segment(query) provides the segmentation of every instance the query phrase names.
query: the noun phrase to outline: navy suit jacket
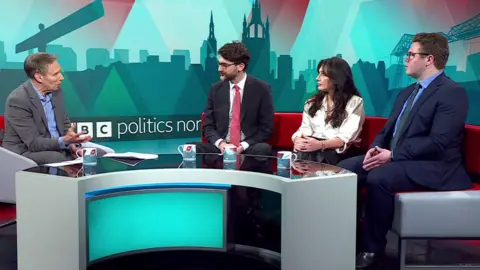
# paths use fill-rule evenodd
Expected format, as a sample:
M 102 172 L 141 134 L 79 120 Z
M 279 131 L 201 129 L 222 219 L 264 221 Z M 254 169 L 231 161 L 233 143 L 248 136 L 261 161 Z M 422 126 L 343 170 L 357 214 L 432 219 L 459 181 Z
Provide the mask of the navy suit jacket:
M 425 187 L 437 190 L 447 190 L 466 189 L 472 187 L 472 183 L 464 167 L 462 155 L 462 148 L 465 124 L 468 111 L 468 98 L 464 88 L 442 73 L 434 80 L 430 84 L 419 97 L 413 106 L 402 131 L 399 138 L 394 152 L 392 162 L 397 162 L 403 166 L 409 179 Z M 414 83 L 401 92 L 398 96 L 393 109 L 385 125 L 376 137 L 370 148 L 377 146 L 383 148 L 389 148 L 396 121 L 399 116 L 404 104 L 414 89 Z

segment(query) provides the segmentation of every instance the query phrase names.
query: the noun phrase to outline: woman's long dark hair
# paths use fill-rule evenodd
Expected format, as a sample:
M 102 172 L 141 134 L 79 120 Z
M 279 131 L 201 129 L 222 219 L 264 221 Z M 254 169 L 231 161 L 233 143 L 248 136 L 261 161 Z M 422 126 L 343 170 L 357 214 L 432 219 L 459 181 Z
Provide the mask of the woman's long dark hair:
M 345 109 L 348 102 L 353 95 L 361 97 L 354 83 L 351 69 L 346 61 L 337 57 L 333 57 L 327 59 L 321 60 L 317 67 L 317 71 L 322 67 L 322 73 L 330 79 L 333 85 L 333 97 L 334 107 L 330 116 L 327 112 L 325 122 L 327 123 L 331 122 L 332 127 L 336 128 L 340 127 L 347 114 Z M 311 105 L 307 112 L 312 118 L 322 106 L 323 99 L 327 96 L 328 92 L 319 91 L 306 102 Z M 327 111 L 326 107 L 324 111 Z

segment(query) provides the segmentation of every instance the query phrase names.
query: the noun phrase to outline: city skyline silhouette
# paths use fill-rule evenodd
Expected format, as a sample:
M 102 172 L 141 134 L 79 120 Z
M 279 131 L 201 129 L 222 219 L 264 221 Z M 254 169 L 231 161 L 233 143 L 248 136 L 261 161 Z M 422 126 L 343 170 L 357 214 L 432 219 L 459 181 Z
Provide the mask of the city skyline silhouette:
M 211 84 L 219 80 L 217 57 L 217 50 L 221 46 L 216 39 L 215 26 L 215 14 L 211 10 L 204 40 L 200 49 L 200 63 L 193 63 L 191 59 L 191 51 L 187 49 L 173 49 L 168 62 L 160 61 L 159 55 L 150 54 L 148 50 L 139 50 L 139 62 L 131 62 L 129 49 L 116 49 L 112 52 L 104 48 L 89 48 L 85 54 L 87 69 L 78 71 L 78 56 L 74 49 L 57 44 L 46 44 L 45 51 L 58 55 L 65 74 L 65 79 L 62 88 L 65 93 L 65 101 L 71 117 L 81 119 L 100 117 L 163 116 L 182 115 L 191 118 L 199 118 L 204 108 Z M 293 66 L 294 58 L 288 54 L 278 54 L 271 49 L 270 23 L 268 14 L 262 12 L 261 1 L 255 0 L 252 5 L 250 16 L 243 15 L 242 32 L 240 39 L 248 48 L 252 57 L 247 73 L 271 83 L 275 110 L 282 111 L 301 112 L 306 99 L 316 92 L 317 63 L 320 59 L 309 59 L 302 70 L 295 71 Z M 364 100 L 367 115 L 378 116 L 388 116 L 399 91 L 414 81 L 405 74 L 401 55 L 407 52 L 399 50 L 389 65 L 384 61 L 371 62 L 360 59 L 354 63 L 350 63 L 356 84 Z M 468 92 L 470 101 L 478 99 L 480 91 L 480 52 L 467 55 L 466 71 L 458 71 L 456 66 L 448 66 L 445 70 L 448 76 L 462 84 Z M 26 79 L 21 62 L 8 62 L 5 46 L 0 40 L 0 77 L 5 83 L 0 86 L 0 99 L 5 100 L 9 93 Z M 480 110 L 470 106 L 468 122 L 480 125 Z M 404 49 L 409 43 L 399 39 Z M 480 14 L 471 19 L 480 20 Z M 5 109 L 1 103 L 0 113 Z M 337 52 L 337 56 L 342 57 L 342 52 Z

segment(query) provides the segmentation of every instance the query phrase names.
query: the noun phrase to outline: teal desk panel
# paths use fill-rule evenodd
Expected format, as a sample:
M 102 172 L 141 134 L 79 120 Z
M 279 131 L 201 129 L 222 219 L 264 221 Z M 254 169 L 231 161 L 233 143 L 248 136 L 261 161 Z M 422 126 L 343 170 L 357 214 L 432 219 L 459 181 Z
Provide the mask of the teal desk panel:
M 194 189 L 190 191 L 184 190 L 166 189 L 168 190 L 152 190 L 115 193 L 91 198 L 87 200 L 87 222 L 88 254 L 89 262 L 117 254 L 148 249 L 158 249 L 179 248 L 224 249 L 225 239 L 226 192 L 222 190 L 208 190 Z

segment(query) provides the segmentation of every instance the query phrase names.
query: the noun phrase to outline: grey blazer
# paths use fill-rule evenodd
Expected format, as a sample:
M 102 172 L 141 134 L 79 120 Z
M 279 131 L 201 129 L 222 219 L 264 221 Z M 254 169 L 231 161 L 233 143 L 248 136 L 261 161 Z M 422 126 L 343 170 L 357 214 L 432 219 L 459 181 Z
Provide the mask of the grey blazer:
M 57 138 L 51 138 L 45 113 L 39 97 L 32 85 L 30 81 L 27 81 L 11 92 L 6 101 L 5 108 L 5 132 L 2 147 L 21 155 L 27 152 L 56 151 L 61 151 Z M 52 104 L 56 123 L 60 136 L 64 136 L 71 125 L 65 110 L 62 91 L 59 89 L 52 93 Z

